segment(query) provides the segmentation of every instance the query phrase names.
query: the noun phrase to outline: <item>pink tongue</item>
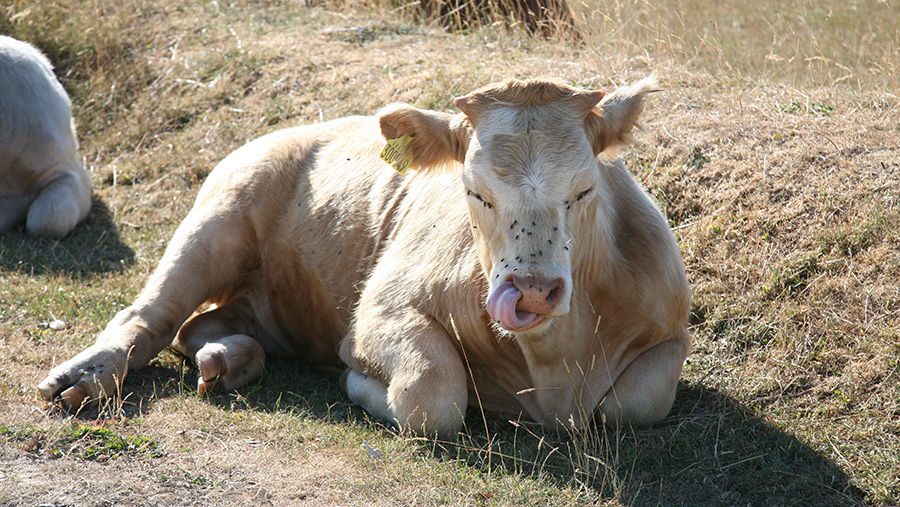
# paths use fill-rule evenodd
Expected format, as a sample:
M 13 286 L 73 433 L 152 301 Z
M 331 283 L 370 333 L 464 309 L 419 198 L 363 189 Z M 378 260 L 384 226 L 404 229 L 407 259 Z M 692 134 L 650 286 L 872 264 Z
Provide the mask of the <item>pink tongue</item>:
M 497 287 L 489 297 L 487 304 L 487 310 L 492 320 L 496 321 L 502 327 L 510 331 L 516 331 L 529 327 L 539 316 L 538 314 L 529 312 L 517 311 L 516 306 L 522 294 L 511 281 L 506 281 Z

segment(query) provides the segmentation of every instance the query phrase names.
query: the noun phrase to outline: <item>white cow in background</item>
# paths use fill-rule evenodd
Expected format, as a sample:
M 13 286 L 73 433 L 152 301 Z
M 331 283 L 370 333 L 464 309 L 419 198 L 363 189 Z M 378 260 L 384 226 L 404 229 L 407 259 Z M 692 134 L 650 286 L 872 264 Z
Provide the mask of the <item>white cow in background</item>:
M 88 215 L 91 203 L 91 183 L 88 175 L 77 156 L 77 141 L 71 113 L 71 104 L 65 91 L 54 75 L 49 61 L 33 45 L 5 36 L 0 36 L 0 231 L 13 229 L 24 224 L 29 235 L 61 239 Z

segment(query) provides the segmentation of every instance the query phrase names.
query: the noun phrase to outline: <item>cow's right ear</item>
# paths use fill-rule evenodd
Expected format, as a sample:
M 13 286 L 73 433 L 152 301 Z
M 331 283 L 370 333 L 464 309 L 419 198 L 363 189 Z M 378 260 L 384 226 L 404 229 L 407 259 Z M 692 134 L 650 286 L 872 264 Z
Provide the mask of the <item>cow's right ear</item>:
M 631 133 L 637 123 L 638 118 L 642 111 L 645 98 L 649 93 L 659 91 L 656 76 L 651 76 L 640 81 L 634 85 L 622 87 L 602 97 L 602 101 L 589 112 L 585 120 L 585 126 L 595 155 L 606 152 L 608 156 L 614 156 L 616 148 L 632 142 Z
M 408 136 L 412 137 L 410 145 L 413 158 L 412 167 L 423 169 L 443 165 L 452 160 L 463 164 L 472 130 L 471 125 L 464 115 L 457 115 L 420 109 L 404 104 L 396 104 L 387 107 L 379 112 L 377 116 L 382 134 L 387 140 Z

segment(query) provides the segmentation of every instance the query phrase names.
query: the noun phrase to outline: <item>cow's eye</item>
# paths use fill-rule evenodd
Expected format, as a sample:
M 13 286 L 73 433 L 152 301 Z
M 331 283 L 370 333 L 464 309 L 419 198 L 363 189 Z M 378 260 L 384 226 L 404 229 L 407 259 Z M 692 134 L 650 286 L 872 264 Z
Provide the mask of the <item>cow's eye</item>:
M 483 206 L 489 209 L 493 209 L 493 205 L 482 197 L 480 194 L 470 191 L 472 190 L 467 190 L 467 196 L 471 197 L 482 203 Z
M 574 196 L 571 200 L 564 201 L 567 210 L 570 209 L 573 204 L 581 200 L 591 193 L 594 189 L 594 186 L 580 192 Z

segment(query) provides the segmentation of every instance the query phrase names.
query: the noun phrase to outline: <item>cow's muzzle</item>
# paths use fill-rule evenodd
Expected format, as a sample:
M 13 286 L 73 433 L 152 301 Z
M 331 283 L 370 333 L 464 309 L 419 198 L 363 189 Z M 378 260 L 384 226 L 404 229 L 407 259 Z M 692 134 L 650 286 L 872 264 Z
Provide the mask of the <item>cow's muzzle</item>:
M 530 276 L 513 276 L 496 287 L 489 297 L 487 303 L 487 309 L 491 319 L 507 331 L 520 332 L 533 328 L 541 323 L 549 316 L 553 316 L 559 312 L 560 303 L 565 293 L 565 281 L 561 278 L 543 278 Z

